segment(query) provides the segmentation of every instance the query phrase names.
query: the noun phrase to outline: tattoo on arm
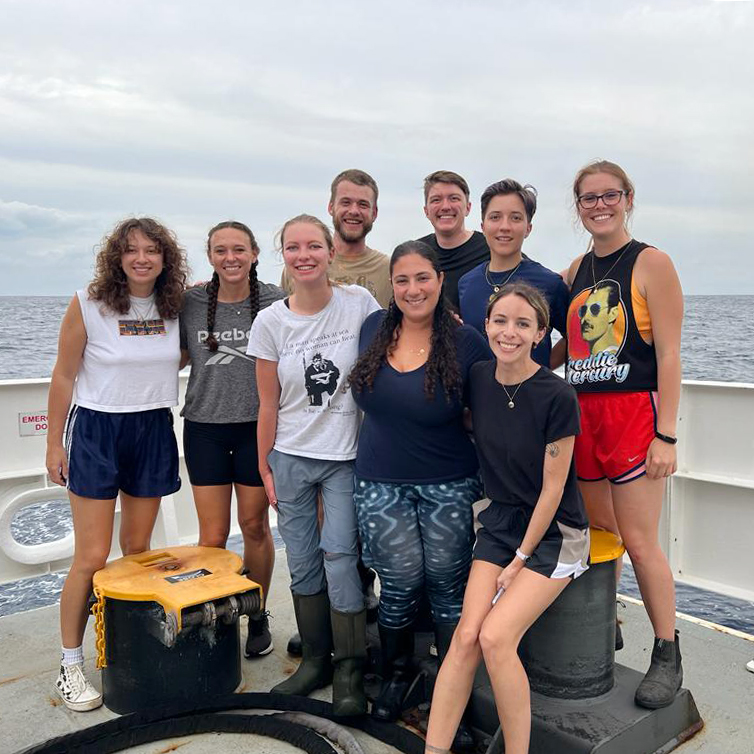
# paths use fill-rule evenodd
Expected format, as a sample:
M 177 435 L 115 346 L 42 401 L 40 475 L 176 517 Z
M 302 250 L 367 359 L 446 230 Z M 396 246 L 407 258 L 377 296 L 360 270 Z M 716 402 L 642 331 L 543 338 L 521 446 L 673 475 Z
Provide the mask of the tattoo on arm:
M 554 458 L 558 456 L 560 452 L 560 448 L 556 442 L 546 444 L 545 450 L 550 456 Z

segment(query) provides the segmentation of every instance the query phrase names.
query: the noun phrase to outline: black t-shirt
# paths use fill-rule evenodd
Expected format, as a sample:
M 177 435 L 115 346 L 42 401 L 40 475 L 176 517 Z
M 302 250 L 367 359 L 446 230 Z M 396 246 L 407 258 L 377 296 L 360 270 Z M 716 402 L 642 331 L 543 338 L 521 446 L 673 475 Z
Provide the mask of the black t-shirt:
M 489 247 L 483 234 L 478 231 L 473 231 L 472 235 L 466 242 L 454 248 L 442 248 L 438 243 L 434 233 L 418 239 L 433 248 L 438 255 L 441 269 L 445 274 L 445 295 L 455 308 L 459 310 L 458 282 L 462 276 L 481 263 L 489 261 L 490 257 Z
M 544 366 L 520 386 L 515 396 L 513 409 L 508 408 L 509 396 L 495 378 L 496 361 L 475 364 L 470 371 L 470 400 L 474 433 L 486 494 L 494 501 L 506 504 L 535 507 L 542 489 L 545 449 L 548 443 L 580 433 L 580 415 L 575 390 Z M 574 464 L 572 460 L 555 520 L 576 528 L 585 528 L 588 522 L 578 488 Z M 506 386 L 511 396 L 516 386 Z
M 463 411 L 466 399 L 448 401 L 441 383 L 436 386 L 434 400 L 428 400 L 424 392 L 425 365 L 409 372 L 399 372 L 387 363 L 383 363 L 376 375 L 372 390 L 353 391 L 354 399 L 365 414 L 360 432 L 355 470 L 356 476 L 372 481 L 394 483 L 432 484 L 455 480 L 475 475 L 478 469 L 478 462 L 473 445 L 463 426 Z M 489 359 L 489 350 L 484 340 L 474 328 L 464 324 L 456 329 L 457 359 L 463 381 L 464 395 L 468 395 L 468 377 L 471 366 L 479 360 Z M 384 310 L 370 314 L 362 326 L 359 346 L 360 354 L 371 344 L 385 316 Z

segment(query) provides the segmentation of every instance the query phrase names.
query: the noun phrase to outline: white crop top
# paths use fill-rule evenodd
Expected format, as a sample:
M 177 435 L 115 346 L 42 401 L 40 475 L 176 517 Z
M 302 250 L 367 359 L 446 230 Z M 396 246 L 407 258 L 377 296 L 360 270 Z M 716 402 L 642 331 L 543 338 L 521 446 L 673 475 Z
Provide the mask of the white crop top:
M 87 335 L 87 340 L 75 387 L 74 401 L 77 405 L 99 411 L 114 413 L 135 412 L 174 406 L 178 404 L 178 373 L 180 358 L 178 319 L 162 320 L 151 298 L 132 298 L 134 306 L 128 314 L 120 315 L 109 310 L 102 302 L 90 300 L 86 291 L 76 291 Z

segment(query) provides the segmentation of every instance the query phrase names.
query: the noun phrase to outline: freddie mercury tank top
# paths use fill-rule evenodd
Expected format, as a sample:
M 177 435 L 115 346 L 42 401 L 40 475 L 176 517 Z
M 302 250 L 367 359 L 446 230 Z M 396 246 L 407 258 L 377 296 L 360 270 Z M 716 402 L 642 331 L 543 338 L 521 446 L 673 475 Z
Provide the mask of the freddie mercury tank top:
M 590 252 L 585 255 L 577 271 L 572 285 L 567 324 L 568 356 L 566 366 L 566 380 L 579 392 L 648 391 L 657 389 L 657 366 L 655 348 L 643 340 L 637 326 L 631 292 L 634 266 L 639 255 L 648 245 L 631 239 L 627 245 L 604 257 L 599 257 Z

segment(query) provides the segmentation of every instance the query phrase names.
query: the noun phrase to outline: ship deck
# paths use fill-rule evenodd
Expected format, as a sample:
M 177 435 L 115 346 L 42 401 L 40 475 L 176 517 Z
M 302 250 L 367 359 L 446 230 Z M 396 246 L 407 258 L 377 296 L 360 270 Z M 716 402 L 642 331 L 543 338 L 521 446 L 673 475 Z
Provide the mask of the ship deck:
M 88 713 L 76 713 L 69 710 L 58 700 L 52 688 L 58 668 L 58 608 L 54 605 L 0 618 L 0 644 L 4 649 L 0 679 L 0 747 L 3 752 L 17 752 L 50 738 L 66 734 L 117 717 L 104 707 Z M 697 620 L 681 618 L 679 622 L 685 674 L 685 686 L 691 689 L 705 724 L 704 730 L 675 750 L 684 754 L 754 754 L 754 674 L 747 672 L 746 664 L 754 658 L 754 637 L 725 629 L 711 627 Z M 269 605 L 275 649 L 269 656 L 252 661 L 243 660 L 243 691 L 265 691 L 295 669 L 296 661 L 287 656 L 284 645 L 295 627 L 291 600 L 288 592 L 284 553 L 279 550 Z M 289 744 L 244 734 L 205 734 L 142 745 L 128 750 L 142 754 L 153 754 L 180 749 L 181 754 L 253 751 L 265 754 L 284 754 L 300 751 Z M 618 655 L 619 662 L 640 672 L 646 669 L 651 648 L 651 630 L 642 605 L 630 599 L 619 610 L 626 646 Z M 353 731 L 367 754 L 392 754 L 396 750 L 357 731 Z M 99 686 L 98 674 L 94 667 L 93 630 L 87 630 L 85 648 L 89 677 Z M 315 696 L 329 701 L 330 689 L 324 689 Z

